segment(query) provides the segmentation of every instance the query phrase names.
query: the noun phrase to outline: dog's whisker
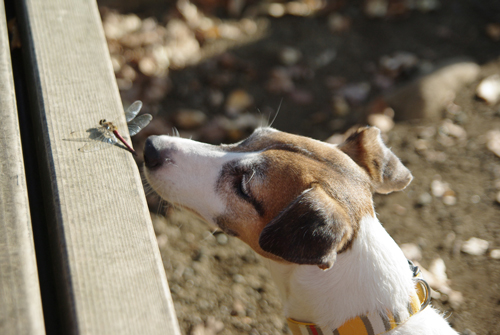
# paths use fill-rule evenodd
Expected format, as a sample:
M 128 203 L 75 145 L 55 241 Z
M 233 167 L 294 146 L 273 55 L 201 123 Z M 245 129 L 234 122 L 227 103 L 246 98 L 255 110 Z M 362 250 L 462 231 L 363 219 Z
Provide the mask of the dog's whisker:
M 283 99 L 284 98 L 281 98 L 280 103 L 277 110 L 275 115 L 273 119 L 269 125 L 268 127 L 272 127 L 272 126 L 274 123 L 280 111 L 282 105 Z

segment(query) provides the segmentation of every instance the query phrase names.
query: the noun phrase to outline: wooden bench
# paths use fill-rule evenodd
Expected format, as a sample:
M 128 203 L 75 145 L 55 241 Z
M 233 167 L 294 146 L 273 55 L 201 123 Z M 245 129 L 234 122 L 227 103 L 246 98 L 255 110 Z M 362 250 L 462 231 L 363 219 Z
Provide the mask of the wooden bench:
M 95 0 L 3 0 L 0 13 L 0 144 L 0 316 L 0 334 L 180 334 L 164 270 L 143 191 L 141 177 L 131 153 L 118 147 L 87 153 L 78 151 L 82 143 L 66 140 L 72 131 L 93 128 L 101 118 L 115 120 L 120 130 L 127 135 L 123 110 Z M 22 43 L 21 49 L 13 50 L 11 66 L 3 1 L 15 13 Z

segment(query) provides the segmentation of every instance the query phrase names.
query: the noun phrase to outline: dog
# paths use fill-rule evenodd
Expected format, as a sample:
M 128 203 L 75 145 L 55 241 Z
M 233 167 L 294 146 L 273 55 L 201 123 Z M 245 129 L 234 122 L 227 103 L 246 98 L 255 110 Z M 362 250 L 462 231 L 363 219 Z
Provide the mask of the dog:
M 381 225 L 374 212 L 373 197 L 374 192 L 385 194 L 404 189 L 413 178 L 410 172 L 383 142 L 378 129 L 374 127 L 364 127 L 357 130 L 340 145 L 335 145 L 265 127 L 256 129 L 250 137 L 236 144 L 215 146 L 177 137 L 165 136 L 149 136 L 144 147 L 145 174 L 149 183 L 160 196 L 170 202 L 193 212 L 210 224 L 215 225 L 227 234 L 239 238 L 265 259 L 281 295 L 289 327 L 293 334 L 389 334 L 393 335 L 414 334 L 458 334 L 438 312 L 429 306 L 430 290 L 426 282 L 419 277 L 418 268 L 410 265 L 398 246 Z

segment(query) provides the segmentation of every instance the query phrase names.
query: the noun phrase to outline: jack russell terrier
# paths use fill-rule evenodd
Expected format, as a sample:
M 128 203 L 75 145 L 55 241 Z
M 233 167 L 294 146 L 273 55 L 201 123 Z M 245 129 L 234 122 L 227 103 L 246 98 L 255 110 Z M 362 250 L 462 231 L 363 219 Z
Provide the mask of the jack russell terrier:
M 412 179 L 411 173 L 383 143 L 378 129 L 373 127 L 360 128 L 341 145 L 334 145 L 268 128 L 258 128 L 249 138 L 236 144 L 215 146 L 177 137 L 165 136 L 150 136 L 146 142 L 144 152 L 146 178 L 155 191 L 166 200 L 195 213 L 227 234 L 238 237 L 265 259 L 282 297 L 289 327 L 293 334 L 365 334 L 369 335 L 388 334 L 394 335 L 413 334 L 457 334 L 440 314 L 429 306 L 430 290 L 426 282 L 418 276 L 418 268 L 409 263 L 398 246 L 382 226 L 375 215 L 372 197 L 374 192 L 385 194 L 404 189 Z

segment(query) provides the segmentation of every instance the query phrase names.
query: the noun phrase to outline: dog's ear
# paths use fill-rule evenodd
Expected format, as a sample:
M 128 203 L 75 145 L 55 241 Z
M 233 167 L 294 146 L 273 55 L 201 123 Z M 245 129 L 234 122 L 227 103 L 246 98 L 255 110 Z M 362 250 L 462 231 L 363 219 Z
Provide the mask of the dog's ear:
M 380 135 L 380 130 L 375 127 L 365 127 L 359 129 L 344 142 L 337 147 L 349 156 L 360 166 L 366 171 L 372 180 L 375 192 L 385 194 L 403 189 L 410 183 L 413 177 L 410 172 L 383 142 Z
M 259 242 L 260 247 L 265 251 L 278 256 L 292 263 L 317 265 L 324 270 L 331 268 L 335 262 L 338 249 L 344 242 L 352 237 L 352 229 L 348 217 L 343 209 L 319 186 L 315 186 L 305 191 L 292 202 L 264 228 L 260 235 Z

